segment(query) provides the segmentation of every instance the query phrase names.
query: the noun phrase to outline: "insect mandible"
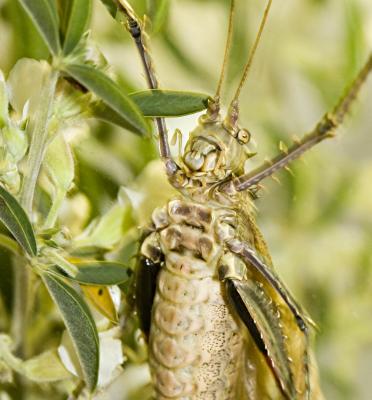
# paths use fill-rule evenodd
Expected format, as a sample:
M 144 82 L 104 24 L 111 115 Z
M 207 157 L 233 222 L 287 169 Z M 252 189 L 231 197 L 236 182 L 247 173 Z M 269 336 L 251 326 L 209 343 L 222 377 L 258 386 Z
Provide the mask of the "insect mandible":
M 170 184 L 179 191 L 179 196 L 153 212 L 151 223 L 145 230 L 136 277 L 136 296 L 137 310 L 142 329 L 149 342 L 149 361 L 157 399 L 201 400 L 216 399 L 322 399 L 310 343 L 312 321 L 301 308 L 274 270 L 265 242 L 255 223 L 253 201 L 261 180 L 284 168 L 318 143 L 334 136 L 336 128 L 342 123 L 363 83 L 372 69 L 372 55 L 333 110 L 325 114 L 312 131 L 270 161 L 247 173 L 243 172 L 245 161 L 252 155 L 246 147 L 251 138 L 249 131 L 239 127 L 239 97 L 256 51 L 273 1 L 268 1 L 241 80 L 224 119 L 220 113 L 220 96 L 232 35 L 232 25 L 235 1 L 231 0 L 229 25 L 223 65 L 216 93 L 195 129 L 191 132 L 183 154 L 177 163 L 171 156 L 164 118 L 155 118 L 159 139 L 159 150 Z M 127 18 L 127 28 L 135 42 L 140 54 L 148 84 L 151 89 L 157 89 L 158 85 L 139 19 L 125 0 L 119 0 L 120 6 Z

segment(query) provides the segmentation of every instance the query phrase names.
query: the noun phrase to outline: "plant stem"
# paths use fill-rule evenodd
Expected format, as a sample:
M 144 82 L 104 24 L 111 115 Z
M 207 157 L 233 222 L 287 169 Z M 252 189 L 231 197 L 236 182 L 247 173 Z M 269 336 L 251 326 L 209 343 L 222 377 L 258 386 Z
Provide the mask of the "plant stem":
M 48 122 L 53 102 L 59 72 L 56 70 L 52 70 L 47 81 L 43 87 L 40 96 L 41 100 L 38 109 L 38 113 L 32 134 L 31 139 L 30 147 L 26 164 L 25 172 L 23 178 L 23 182 L 20 199 L 21 204 L 24 208 L 27 214 L 31 216 L 33 200 L 36 185 L 45 151 L 45 147 L 48 136 Z
M 72 277 L 76 277 L 79 271 L 78 267 L 69 262 L 54 250 L 49 250 L 48 248 L 49 251 L 45 250 L 48 251 L 45 253 L 50 261 L 53 262 L 57 265 L 68 275 Z
M 0 334 L 0 360 L 3 360 L 6 364 L 8 366 L 15 371 L 21 374 L 23 373 L 22 364 L 22 360 L 14 356 L 11 351 L 11 342 L 9 341 L 9 337 L 3 334 Z
M 25 345 L 24 341 L 27 316 L 29 312 L 28 302 L 29 284 L 29 271 L 27 265 L 25 265 L 25 259 L 18 256 L 14 256 L 13 259 L 14 281 L 14 285 L 12 321 L 11 332 L 14 343 L 15 353 L 18 356 L 23 357 L 25 354 Z
M 40 101 L 30 140 L 31 140 L 26 165 L 20 196 L 20 203 L 32 221 L 32 208 L 34 195 L 37 181 L 45 152 L 45 148 L 48 136 L 48 122 L 50 115 L 54 98 L 59 72 L 53 69 L 45 81 L 40 94 Z M 30 271 L 22 258 L 14 257 L 14 300 L 12 324 L 11 330 L 16 349 L 17 356 L 23 356 L 25 352 L 25 335 L 29 311 Z

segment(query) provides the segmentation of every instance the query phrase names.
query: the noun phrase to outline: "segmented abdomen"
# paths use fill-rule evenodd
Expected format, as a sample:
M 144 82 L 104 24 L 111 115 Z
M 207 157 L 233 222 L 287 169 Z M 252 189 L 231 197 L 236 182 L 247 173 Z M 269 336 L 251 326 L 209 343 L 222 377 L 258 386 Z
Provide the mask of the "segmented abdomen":
M 153 308 L 153 317 L 150 338 L 150 364 L 154 378 L 156 389 L 161 399 L 203 400 L 216 399 L 224 400 L 235 399 L 234 393 L 235 383 L 239 370 L 242 351 L 242 339 L 236 323 L 232 317 L 225 303 L 219 282 L 210 277 L 199 279 L 189 279 L 175 275 L 167 267 L 160 272 L 157 292 Z M 167 264 L 174 262 L 167 260 Z
M 188 214 L 183 210 L 177 209 L 177 201 L 173 201 L 159 214 L 154 216 L 155 223 L 160 220 L 166 225 L 159 233 L 160 244 L 165 257 L 165 264 L 158 275 L 157 290 L 152 311 L 152 322 L 150 334 L 150 365 L 158 399 L 197 400 L 236 400 L 236 382 L 239 376 L 244 358 L 243 339 L 238 325 L 227 304 L 221 283 L 216 275 L 217 263 L 223 251 L 216 238 L 212 221 L 194 220 L 188 216 L 177 218 L 177 214 Z M 213 210 L 207 210 L 210 215 Z

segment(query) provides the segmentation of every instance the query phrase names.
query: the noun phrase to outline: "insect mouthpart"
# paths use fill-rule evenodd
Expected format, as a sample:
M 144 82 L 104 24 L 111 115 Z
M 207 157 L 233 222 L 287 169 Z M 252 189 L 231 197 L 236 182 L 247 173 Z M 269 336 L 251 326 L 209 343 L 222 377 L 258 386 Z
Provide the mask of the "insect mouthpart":
M 220 158 L 221 150 L 217 143 L 213 142 L 211 139 L 200 136 L 194 139 L 191 145 L 190 150 L 186 152 L 183 158 L 185 165 L 193 171 L 198 171 L 207 172 L 212 171 L 216 168 L 218 159 Z

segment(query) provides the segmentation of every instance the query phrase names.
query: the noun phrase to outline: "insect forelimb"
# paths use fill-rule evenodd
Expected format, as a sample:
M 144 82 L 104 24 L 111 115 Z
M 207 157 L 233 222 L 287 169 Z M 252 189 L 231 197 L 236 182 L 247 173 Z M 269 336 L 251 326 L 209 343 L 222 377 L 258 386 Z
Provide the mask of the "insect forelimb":
M 126 0 L 116 0 L 119 8 L 126 18 L 126 27 L 133 39 L 138 50 L 145 73 L 147 82 L 150 89 L 158 89 L 158 82 L 154 70 L 150 54 L 146 47 L 146 41 L 144 36 L 139 18 L 137 18 L 133 9 Z M 164 118 L 157 117 L 155 120 L 159 137 L 159 152 L 161 157 L 165 164 L 167 174 L 170 176 L 174 175 L 178 169 L 177 165 L 172 158 L 170 151 L 166 124 Z

